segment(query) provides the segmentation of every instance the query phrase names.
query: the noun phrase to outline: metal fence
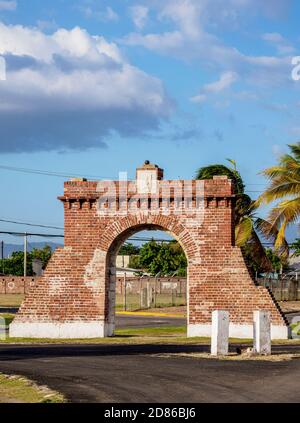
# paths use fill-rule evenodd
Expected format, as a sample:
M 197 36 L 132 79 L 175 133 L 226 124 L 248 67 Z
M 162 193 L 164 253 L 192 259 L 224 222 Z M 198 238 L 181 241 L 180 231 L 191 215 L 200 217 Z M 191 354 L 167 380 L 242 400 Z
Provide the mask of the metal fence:
M 258 284 L 267 288 L 269 288 L 272 293 L 277 301 L 296 301 L 300 300 L 300 281 L 293 278 L 283 278 L 276 279 L 264 278 L 258 278 L 257 281 Z
M 118 310 L 133 311 L 154 308 L 159 308 L 175 306 L 181 306 L 186 305 L 186 279 L 182 278 L 128 278 L 130 279 L 125 278 L 118 278 L 116 288 L 116 306 Z

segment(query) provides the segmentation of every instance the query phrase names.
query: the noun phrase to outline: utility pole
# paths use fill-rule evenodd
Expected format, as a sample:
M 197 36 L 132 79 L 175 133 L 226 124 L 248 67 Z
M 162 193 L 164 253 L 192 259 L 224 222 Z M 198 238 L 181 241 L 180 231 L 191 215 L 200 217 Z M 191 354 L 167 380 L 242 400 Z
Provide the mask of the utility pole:
M 27 275 L 27 252 L 28 244 L 27 237 L 27 233 L 24 233 L 24 277 L 28 276 Z
M 4 257 L 4 241 L 1 241 L 1 258 L 3 261 Z

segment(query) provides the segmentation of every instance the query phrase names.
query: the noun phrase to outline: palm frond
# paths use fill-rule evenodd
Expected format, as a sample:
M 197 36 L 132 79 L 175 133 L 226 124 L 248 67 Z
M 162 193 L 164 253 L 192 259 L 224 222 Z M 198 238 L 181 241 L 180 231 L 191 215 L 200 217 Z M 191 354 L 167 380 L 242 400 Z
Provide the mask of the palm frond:
M 240 222 L 236 225 L 235 231 L 235 235 L 236 245 L 240 247 L 244 246 L 247 243 L 251 236 L 251 234 L 253 230 L 253 222 L 251 218 L 246 216 L 242 218 L 241 218 Z
M 293 154 L 298 161 L 300 161 L 300 142 L 297 142 L 299 143 L 291 144 L 288 145 Z
M 281 199 L 286 197 L 300 194 L 300 180 L 298 181 L 287 181 L 283 182 L 279 181 L 274 181 L 265 191 L 258 199 L 258 203 L 268 204 L 276 200 Z
M 300 216 L 300 197 L 297 197 L 290 200 L 287 200 L 280 203 L 275 207 L 271 211 L 269 215 L 268 219 L 270 223 L 277 227 L 285 222 L 286 222 L 286 225 L 292 224 L 297 222 Z
M 277 239 L 280 227 L 277 226 L 261 218 L 257 218 L 254 224 L 255 229 L 259 232 L 262 236 L 273 244 L 275 244 L 276 240 Z M 277 246 L 276 250 L 279 255 L 283 257 L 287 257 L 289 254 L 289 247 L 288 243 L 284 237 L 280 246 Z

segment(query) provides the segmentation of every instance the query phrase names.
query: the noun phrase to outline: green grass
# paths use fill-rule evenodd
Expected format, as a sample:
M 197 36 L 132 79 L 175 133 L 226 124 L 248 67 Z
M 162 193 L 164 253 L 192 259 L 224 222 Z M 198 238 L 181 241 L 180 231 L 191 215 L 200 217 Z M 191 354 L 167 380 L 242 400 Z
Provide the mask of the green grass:
M 132 328 L 116 329 L 116 336 L 108 338 L 80 339 L 46 339 L 8 338 L 4 340 L 0 340 L 0 344 L 62 344 L 94 344 L 125 345 L 141 345 L 150 344 L 155 345 L 162 344 L 166 345 L 170 344 L 185 345 L 210 345 L 210 338 L 204 337 L 186 338 L 186 326 L 171 326 L 169 327 L 158 327 Z M 230 338 L 230 344 L 247 345 L 251 345 L 254 341 L 251 339 L 242 339 Z M 273 344 L 290 345 L 300 345 L 300 340 L 285 340 L 281 341 L 273 341 Z
M 125 331 L 123 333 L 110 338 L 78 339 L 51 339 L 43 338 L 39 339 L 25 338 L 8 338 L 4 340 L 0 340 L 0 344 L 21 345 L 64 345 L 68 344 L 77 345 L 90 345 L 94 344 L 101 345 L 169 345 L 210 345 L 210 338 L 204 337 L 187 338 L 183 335 L 179 336 L 175 334 L 171 335 L 173 336 L 154 333 L 156 328 L 148 328 L 148 332 L 146 335 L 143 329 L 143 334 L 136 329 L 136 333 Z M 273 345 L 296 345 L 300 346 L 300 340 L 277 340 L 272 342 Z M 230 340 L 230 344 L 243 345 L 253 345 L 253 339 L 238 339 L 232 338 Z
M 291 328 L 293 333 L 296 335 L 300 335 L 300 327 L 299 323 L 294 323 L 290 325 Z
M 172 304 L 172 294 L 157 294 L 155 307 L 158 308 L 186 305 L 186 299 L 184 294 L 180 295 L 174 297 L 174 304 Z M 15 308 L 19 307 L 24 299 L 24 294 L 0 294 L 0 307 L 10 307 Z M 126 311 L 136 311 L 141 309 L 140 300 L 140 294 L 127 294 L 126 299 Z M 124 311 L 124 295 L 117 295 L 116 302 L 116 311 Z M 154 307 L 154 303 L 152 306 Z
M 155 302 L 152 305 L 153 308 L 160 308 L 176 306 L 181 306 L 186 305 L 186 298 L 185 294 L 174 296 L 174 304 L 172 301 L 172 294 L 157 294 Z M 126 311 L 136 311 L 141 309 L 140 298 L 140 294 L 127 294 L 126 299 Z M 124 295 L 117 294 L 116 299 L 116 309 L 119 311 L 124 310 Z
M 137 328 L 133 328 L 117 329 L 115 332 L 117 336 L 127 336 L 150 337 L 173 336 L 182 336 L 182 335 L 186 336 L 186 326 L 170 326 L 166 327 L 155 327 Z
M 46 387 L 40 387 L 35 384 L 27 379 L 23 377 L 17 376 L 7 376 L 0 373 L 0 403 L 60 403 L 65 402 L 64 397 L 60 394 L 51 390 Z

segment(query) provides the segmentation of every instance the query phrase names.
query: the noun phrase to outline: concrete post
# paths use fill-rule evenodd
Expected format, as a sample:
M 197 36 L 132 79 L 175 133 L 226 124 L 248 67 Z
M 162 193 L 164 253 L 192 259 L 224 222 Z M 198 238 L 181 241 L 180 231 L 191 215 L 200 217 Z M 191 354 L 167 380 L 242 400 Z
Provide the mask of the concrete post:
M 127 311 L 127 284 L 126 273 L 124 273 L 124 298 L 123 296 L 124 300 L 124 311 Z M 122 284 L 121 285 L 122 287 Z
M 153 291 L 151 286 L 149 282 L 147 282 L 147 308 L 151 308 L 153 300 Z
M 254 352 L 258 354 L 265 355 L 271 355 L 271 317 L 270 312 L 262 311 L 254 311 Z
M 176 289 L 172 289 L 172 306 L 175 306 L 176 304 L 176 297 L 177 291 Z
M 229 312 L 225 311 L 217 310 L 212 312 L 212 323 L 211 346 L 211 355 L 217 356 L 220 355 L 228 355 L 229 347 Z
M 142 288 L 141 291 L 141 309 L 146 309 L 147 307 L 147 288 Z

